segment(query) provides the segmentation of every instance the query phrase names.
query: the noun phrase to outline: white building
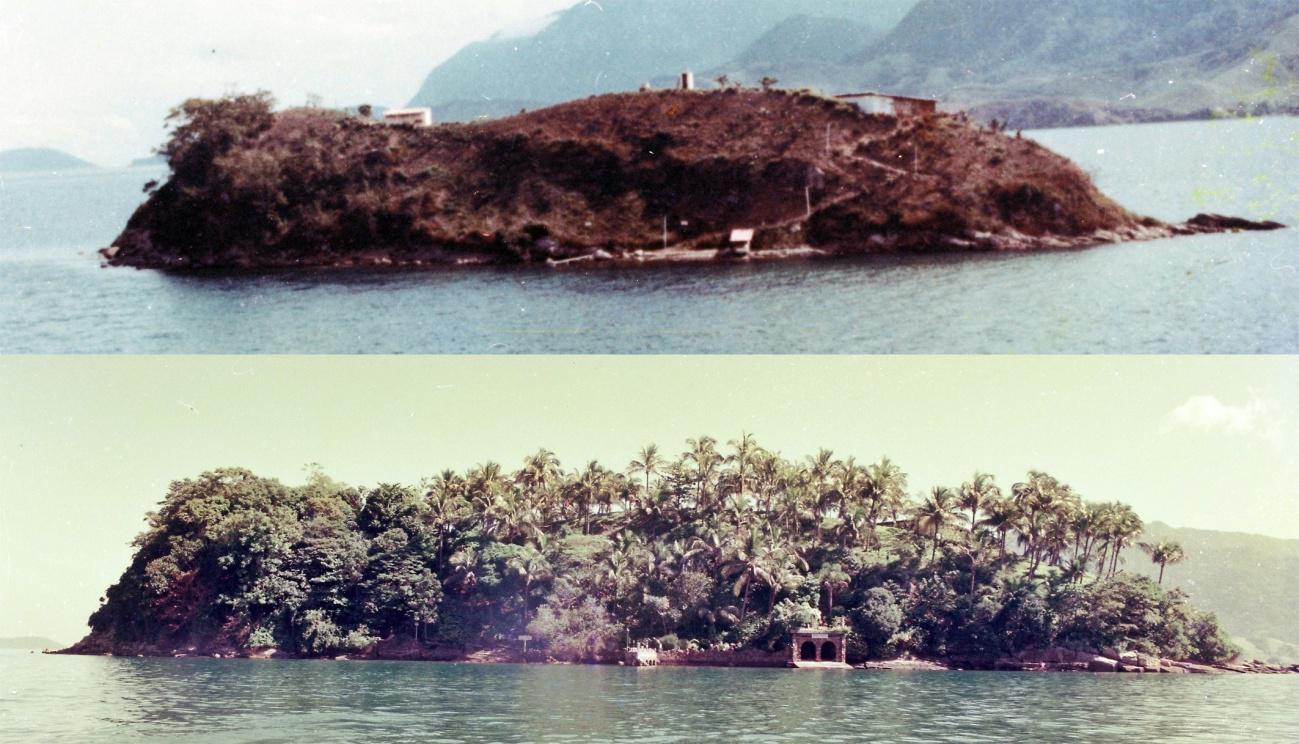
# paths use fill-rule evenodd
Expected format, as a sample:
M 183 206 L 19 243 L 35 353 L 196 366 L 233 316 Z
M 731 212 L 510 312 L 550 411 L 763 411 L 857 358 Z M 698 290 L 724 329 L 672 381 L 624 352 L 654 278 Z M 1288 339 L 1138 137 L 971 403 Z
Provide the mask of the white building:
M 424 108 L 389 109 L 383 113 L 383 119 L 386 123 L 399 124 L 409 124 L 417 126 L 432 126 L 433 118 L 431 108 L 423 107 Z
M 882 114 L 902 117 L 917 116 L 929 116 L 935 114 L 937 109 L 937 100 L 906 96 L 892 95 L 874 92 L 837 95 L 837 99 L 855 102 L 864 112 L 871 114 Z

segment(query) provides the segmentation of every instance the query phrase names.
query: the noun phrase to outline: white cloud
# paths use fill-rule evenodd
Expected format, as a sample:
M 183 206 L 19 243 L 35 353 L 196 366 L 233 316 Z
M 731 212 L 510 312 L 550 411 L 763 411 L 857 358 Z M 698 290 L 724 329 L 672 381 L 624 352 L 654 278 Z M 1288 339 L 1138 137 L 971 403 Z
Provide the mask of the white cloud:
M 1164 429 L 1186 428 L 1204 431 L 1216 431 L 1234 434 L 1258 434 L 1271 439 L 1277 435 L 1278 426 L 1271 420 L 1267 403 L 1256 396 L 1242 405 L 1227 404 L 1212 395 L 1197 395 L 1190 398 L 1170 412 L 1166 418 Z
M 472 2 L 425 0 L 285 0 L 271 4 L 257 0 L 178 0 L 162 5 L 153 0 L 116 0 L 108 4 L 74 0 L 4 0 L 0 5 L 0 47 L 5 53 L 5 64 L 0 64 L 0 89 L 5 93 L 5 107 L 0 116 L 0 149 L 33 146 L 57 147 L 104 165 L 119 165 L 146 154 L 164 139 L 163 119 L 170 108 L 188 97 L 267 89 L 284 105 L 300 104 L 308 94 L 320 94 L 326 105 L 345 106 L 365 102 L 388 106 L 405 105 L 431 69 L 465 45 L 513 23 L 524 31 L 537 30 L 545 18 L 578 0 L 479 0 Z

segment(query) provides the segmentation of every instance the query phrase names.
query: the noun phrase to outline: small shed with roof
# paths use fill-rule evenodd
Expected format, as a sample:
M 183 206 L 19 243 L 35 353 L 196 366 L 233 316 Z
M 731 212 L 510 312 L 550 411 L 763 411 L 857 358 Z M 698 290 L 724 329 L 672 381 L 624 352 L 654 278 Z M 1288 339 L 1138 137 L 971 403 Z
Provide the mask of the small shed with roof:
M 918 117 L 934 115 L 937 111 L 937 100 L 931 99 L 887 94 L 878 92 L 864 92 L 836 95 L 837 99 L 855 102 L 866 113 L 891 115 L 899 117 Z

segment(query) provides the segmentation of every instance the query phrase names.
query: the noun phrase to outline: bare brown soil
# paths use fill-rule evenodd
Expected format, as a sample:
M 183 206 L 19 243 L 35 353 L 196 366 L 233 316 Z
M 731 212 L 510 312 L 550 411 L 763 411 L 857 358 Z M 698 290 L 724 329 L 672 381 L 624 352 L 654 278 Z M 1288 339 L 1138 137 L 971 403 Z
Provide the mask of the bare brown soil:
M 961 117 L 902 118 L 865 114 L 853 105 L 799 92 L 731 90 L 604 95 L 491 122 L 423 128 L 393 127 L 322 111 L 295 110 L 277 114 L 270 128 L 212 158 L 209 178 L 196 185 L 174 177 L 151 196 L 104 255 L 109 264 L 187 270 L 372 265 L 416 266 L 505 262 L 694 261 L 727 258 L 726 238 L 735 227 L 757 230 L 751 258 L 785 258 L 907 251 L 993 251 L 1058 249 L 1244 227 L 1209 224 L 1173 226 L 1132 214 L 1099 192 L 1079 167 L 1034 142 L 972 124 Z

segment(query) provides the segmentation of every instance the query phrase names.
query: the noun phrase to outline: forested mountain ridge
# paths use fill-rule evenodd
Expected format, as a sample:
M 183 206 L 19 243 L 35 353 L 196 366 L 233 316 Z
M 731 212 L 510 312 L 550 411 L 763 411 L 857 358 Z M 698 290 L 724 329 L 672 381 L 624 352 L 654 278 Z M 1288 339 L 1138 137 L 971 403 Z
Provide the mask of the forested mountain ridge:
M 559 14 L 542 32 L 520 38 L 500 38 L 472 45 L 431 73 L 414 102 L 434 106 L 445 119 L 494 116 L 594 93 L 633 89 L 647 79 L 663 85 L 684 68 L 695 70 L 704 86 L 720 75 L 752 85 L 772 76 L 788 87 L 814 87 L 830 93 L 867 89 L 940 98 L 948 107 L 969 109 L 985 120 L 998 116 L 1017 127 L 1210 116 L 1218 112 L 1278 112 L 1299 110 L 1299 0 L 902 0 L 870 3 L 825 1 L 811 4 L 772 0 L 756 3 L 688 3 L 619 0 L 602 13 L 589 3 Z
M 668 79 L 686 69 L 701 73 L 746 53 L 746 49 L 792 16 L 799 15 L 843 19 L 867 33 L 859 40 L 852 40 L 842 54 L 862 48 L 897 22 L 916 0 L 661 0 L 604 0 L 579 3 L 553 16 L 538 28 L 504 33 L 468 46 L 430 72 L 411 104 L 433 107 L 442 120 L 465 120 L 483 114 L 498 116 L 595 94 L 634 90 L 647 81 Z
M 1299 104 L 1298 0 L 923 0 L 884 39 L 854 55 L 852 62 L 859 80 L 879 86 L 931 95 L 965 105 L 1025 100 L 1090 102 L 1116 109 L 1156 109 L 1184 113 L 1239 104 L 1281 109 Z
M 1175 541 L 1184 547 L 1186 560 L 1167 567 L 1164 585 L 1183 589 L 1197 606 L 1215 613 L 1234 637 L 1245 645 L 1250 655 L 1283 663 L 1299 662 L 1299 567 L 1299 540 L 1286 540 L 1249 534 L 1171 527 L 1161 522 L 1148 523 L 1142 540 L 1148 542 Z M 1127 570 L 1151 576 L 1156 576 L 1159 569 L 1134 545 L 1125 554 Z
M 443 649 L 498 646 L 526 630 L 552 659 L 610 660 L 625 642 L 655 639 L 665 647 L 774 650 L 787 643 L 791 628 L 822 623 L 848 628 L 850 656 L 861 659 L 911 653 L 932 657 L 988 659 L 1038 648 L 1121 649 L 1214 663 L 1233 655 L 1214 620 L 1186 603 L 1185 595 L 1123 570 L 1119 555 L 1143 533 L 1142 520 L 1125 504 L 1086 502 L 1065 483 L 1041 471 L 1004 487 L 982 472 L 960 485 L 913 492 L 904 471 L 885 457 L 868 466 L 825 450 L 801 459 L 784 459 L 745 435 L 722 446 L 709 436 L 689 440 L 679 456 L 667 457 L 651 444 L 616 471 L 595 462 L 565 470 L 551 452 L 540 449 L 511 472 L 494 463 L 431 477 L 416 488 L 394 484 L 356 490 L 317 474 L 303 487 L 292 487 L 234 468 L 175 482 L 135 543 L 135 558 L 90 620 L 92 632 L 69 653 L 233 653 L 270 647 L 301 655 L 365 653 L 383 638 Z

